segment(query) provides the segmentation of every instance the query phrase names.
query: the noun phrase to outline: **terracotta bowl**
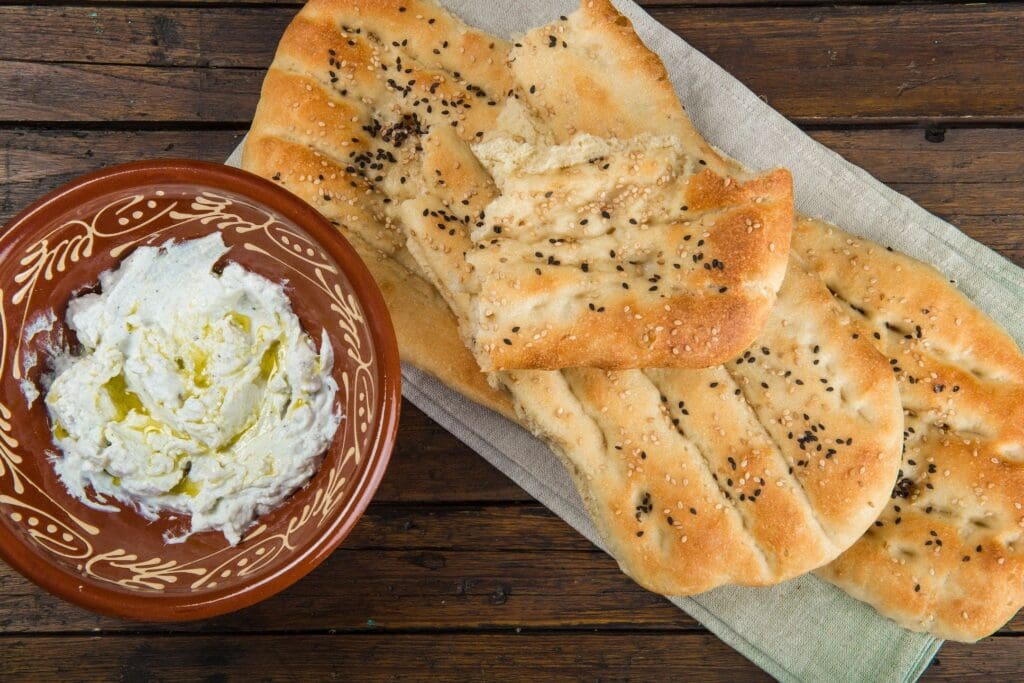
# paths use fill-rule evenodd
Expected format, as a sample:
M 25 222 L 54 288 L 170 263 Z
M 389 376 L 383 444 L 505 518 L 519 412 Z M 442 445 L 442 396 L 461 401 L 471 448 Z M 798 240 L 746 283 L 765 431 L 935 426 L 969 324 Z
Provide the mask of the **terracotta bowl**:
M 0 354 L 0 557 L 32 581 L 63 598 L 100 613 L 147 620 L 183 620 L 207 617 L 249 606 L 287 587 L 318 565 L 342 542 L 363 512 L 382 477 L 394 443 L 398 421 L 400 370 L 395 337 L 380 291 L 354 250 L 320 215 L 295 196 L 256 176 L 224 166 L 186 161 L 155 161 L 119 166 L 82 177 L 36 203 L 14 219 L 0 236 L 0 326 L 3 336 Z M 136 246 L 204 236 L 218 230 L 231 248 L 226 258 L 284 285 L 304 329 L 316 340 L 325 329 L 335 352 L 334 372 L 345 417 L 315 477 L 277 509 L 259 519 L 239 545 L 231 548 L 219 532 L 200 533 L 179 544 L 165 544 L 163 535 L 188 529 L 187 517 L 169 516 L 151 524 L 127 505 L 117 512 L 96 511 L 71 496 L 59 480 L 49 459 L 59 455 L 41 398 L 29 407 L 21 383 L 36 382 L 46 370 L 43 351 L 58 330 L 25 338 L 35 316 L 50 309 L 62 321 L 69 298 L 96 283 L 101 272 L 119 264 Z

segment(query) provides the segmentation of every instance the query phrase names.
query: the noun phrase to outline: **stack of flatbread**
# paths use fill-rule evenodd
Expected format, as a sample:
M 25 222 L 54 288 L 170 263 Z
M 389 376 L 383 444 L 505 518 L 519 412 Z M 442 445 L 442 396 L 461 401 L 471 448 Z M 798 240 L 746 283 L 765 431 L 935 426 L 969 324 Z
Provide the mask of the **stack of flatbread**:
M 1024 359 L 1013 341 L 930 266 L 794 213 L 791 177 L 785 169 L 752 172 L 708 145 L 692 125 L 660 62 L 607 0 L 585 0 L 577 12 L 509 41 L 475 30 L 429 0 L 310 0 L 288 28 L 269 73 L 243 159 L 244 167 L 275 181 L 312 204 L 361 252 L 388 300 L 404 357 L 475 400 L 517 420 L 546 441 L 566 466 L 610 552 L 636 582 L 665 595 L 693 594 L 724 584 L 770 585 L 813 570 L 907 627 L 970 642 L 998 629 L 1024 602 L 1024 412 Z

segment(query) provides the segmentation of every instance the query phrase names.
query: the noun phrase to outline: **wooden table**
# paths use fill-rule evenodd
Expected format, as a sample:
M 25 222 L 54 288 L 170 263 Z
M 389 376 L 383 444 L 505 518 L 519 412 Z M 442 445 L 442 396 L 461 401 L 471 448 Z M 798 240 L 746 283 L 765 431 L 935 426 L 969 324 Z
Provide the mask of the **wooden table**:
M 0 563 L 0 680 L 299 678 L 512 678 L 759 679 L 765 675 L 677 609 L 621 576 L 616 564 L 409 404 L 405 404 L 398 448 L 382 488 L 354 534 L 322 567 L 284 593 L 243 612 L 199 623 L 174 625 L 136 624 L 98 617 L 53 598 Z M 1018 263 L 1024 256 L 1024 4 L 994 3 L 806 0 L 696 0 L 648 3 L 654 16 L 716 60 L 820 141 Z M 112 0 L 0 4 L 0 223 L 41 194 L 82 172 L 128 160 L 170 156 L 223 160 L 244 134 L 279 35 L 301 3 L 280 0 Z M 946 644 L 926 678 L 1011 677 L 1024 671 L 1024 618 L 1018 618 L 995 636 L 973 646 Z

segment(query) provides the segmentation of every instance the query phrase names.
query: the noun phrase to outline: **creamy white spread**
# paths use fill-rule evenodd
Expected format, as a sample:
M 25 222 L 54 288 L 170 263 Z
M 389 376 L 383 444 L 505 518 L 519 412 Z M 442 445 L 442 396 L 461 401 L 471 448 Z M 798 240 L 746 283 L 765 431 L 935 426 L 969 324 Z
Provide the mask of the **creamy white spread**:
M 214 264 L 229 250 L 218 232 L 200 239 L 137 249 L 116 268 L 100 275 L 100 292 L 75 297 L 68 305 L 67 323 L 76 334 L 82 351 L 55 376 L 45 396 L 55 440 L 64 454 L 54 459 L 55 469 L 72 494 L 90 505 L 102 507 L 112 498 L 136 506 L 145 517 L 155 519 L 163 510 L 190 514 L 192 532 L 220 530 L 233 545 L 255 519 L 275 507 L 313 476 L 343 417 L 335 402 L 338 386 L 330 374 L 334 355 L 324 333 L 319 351 L 301 327 L 282 286 L 232 263 L 215 273 Z

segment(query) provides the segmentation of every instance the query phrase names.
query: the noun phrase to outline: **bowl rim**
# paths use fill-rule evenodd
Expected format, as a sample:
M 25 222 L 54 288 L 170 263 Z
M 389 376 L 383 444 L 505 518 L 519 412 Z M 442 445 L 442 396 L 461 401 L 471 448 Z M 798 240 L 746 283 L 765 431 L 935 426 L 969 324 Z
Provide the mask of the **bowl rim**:
M 80 176 L 39 198 L 9 221 L 0 232 L 4 236 L 37 220 L 56 205 L 62 205 L 93 186 L 114 188 L 121 182 L 142 185 L 158 182 L 207 185 L 237 193 L 288 218 L 307 231 L 340 266 L 366 314 L 366 322 L 377 356 L 380 387 L 375 437 L 361 475 L 354 483 L 350 500 L 337 514 L 339 521 L 305 547 L 294 551 L 288 561 L 271 575 L 205 596 L 132 593 L 74 580 L 74 575 L 53 565 L 40 553 L 23 551 L 24 542 L 5 526 L 0 524 L 0 558 L 26 578 L 60 598 L 103 615 L 142 621 L 170 622 L 203 619 L 249 607 L 289 587 L 321 564 L 347 537 L 361 517 L 382 480 L 396 442 L 401 403 L 401 372 L 397 341 L 386 303 L 372 274 L 350 243 L 326 218 L 300 198 L 268 180 L 243 170 L 221 164 L 185 159 L 162 159 L 131 162 L 107 167 Z M 8 257 L 0 250 L 0 259 Z

